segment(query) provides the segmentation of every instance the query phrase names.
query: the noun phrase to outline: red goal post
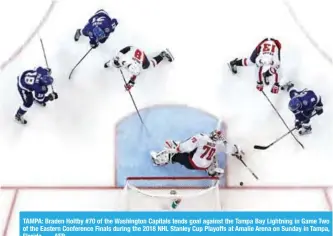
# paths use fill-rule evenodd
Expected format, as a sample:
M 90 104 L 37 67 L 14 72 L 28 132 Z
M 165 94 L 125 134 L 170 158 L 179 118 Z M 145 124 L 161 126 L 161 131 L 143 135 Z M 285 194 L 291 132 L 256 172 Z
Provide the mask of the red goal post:
M 220 211 L 222 208 L 220 200 L 219 183 L 219 178 L 209 177 L 172 177 L 166 176 L 160 177 L 128 177 L 121 197 L 123 203 L 120 208 L 123 210 L 135 211 L 140 210 L 150 211 L 155 210 L 159 211 L 164 210 L 198 211 L 216 210 Z

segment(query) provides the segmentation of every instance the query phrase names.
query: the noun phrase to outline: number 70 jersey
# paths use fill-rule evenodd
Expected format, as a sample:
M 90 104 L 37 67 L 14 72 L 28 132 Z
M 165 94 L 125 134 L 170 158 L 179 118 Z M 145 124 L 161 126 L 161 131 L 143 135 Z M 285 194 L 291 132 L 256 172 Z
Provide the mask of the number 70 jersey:
M 214 156 L 218 153 L 227 151 L 228 153 L 228 147 L 222 142 L 224 141 L 214 141 L 206 134 L 197 134 L 191 138 L 179 144 L 178 148 L 177 146 L 177 151 L 183 153 L 189 153 L 195 150 L 196 150 L 192 157 L 190 161 L 193 166 L 197 169 L 206 169 L 211 165 L 214 160 Z

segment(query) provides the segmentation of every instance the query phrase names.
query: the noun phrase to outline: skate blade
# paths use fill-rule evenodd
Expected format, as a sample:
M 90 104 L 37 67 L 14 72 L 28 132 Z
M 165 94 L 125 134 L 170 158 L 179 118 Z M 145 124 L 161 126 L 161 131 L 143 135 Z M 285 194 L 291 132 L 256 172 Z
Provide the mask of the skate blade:
M 171 52 L 168 48 L 166 48 L 166 52 L 170 55 L 171 59 L 172 59 L 171 62 L 174 61 L 174 57 Z
M 27 123 L 27 121 L 25 120 L 21 121 L 23 120 L 20 120 L 14 119 L 16 123 L 23 125 L 26 125 Z
M 237 71 L 234 71 L 230 64 L 231 63 L 227 63 L 228 66 L 230 70 L 233 74 L 237 74 Z

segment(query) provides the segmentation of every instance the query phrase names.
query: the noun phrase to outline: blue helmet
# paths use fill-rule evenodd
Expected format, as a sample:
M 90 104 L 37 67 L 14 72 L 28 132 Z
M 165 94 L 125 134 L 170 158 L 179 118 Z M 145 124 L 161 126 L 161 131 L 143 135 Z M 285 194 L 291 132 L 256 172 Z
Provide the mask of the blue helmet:
M 105 39 L 105 32 L 99 27 L 97 26 L 93 28 L 93 35 L 99 40 L 103 39 L 104 37 Z
M 294 112 L 295 111 L 301 108 L 302 107 L 302 103 L 298 97 L 295 97 L 290 100 L 288 105 L 290 110 Z
M 49 85 L 53 84 L 54 79 L 50 76 L 49 75 L 45 75 L 43 76 L 39 79 L 39 83 L 42 85 L 48 86 Z

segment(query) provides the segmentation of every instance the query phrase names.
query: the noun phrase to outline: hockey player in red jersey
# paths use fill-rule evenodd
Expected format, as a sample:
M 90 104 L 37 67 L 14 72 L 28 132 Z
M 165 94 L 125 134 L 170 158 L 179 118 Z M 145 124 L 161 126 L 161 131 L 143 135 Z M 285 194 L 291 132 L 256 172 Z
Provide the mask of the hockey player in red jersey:
M 167 59 L 171 63 L 174 59 L 170 51 L 167 49 L 163 51 L 159 54 L 151 59 L 148 58 L 145 52 L 133 46 L 127 46 L 119 51 L 119 53 L 115 56 L 112 61 L 111 60 L 105 63 L 104 66 L 106 68 L 110 67 L 111 63 L 115 68 L 119 68 L 119 69 L 123 68 L 127 70 L 131 75 L 130 80 L 126 84 L 124 89 L 129 90 L 135 85 L 135 81 L 143 69 L 145 70 L 151 67 L 156 67 L 163 59 Z
M 270 78 L 274 78 L 274 83 L 271 89 L 271 93 L 278 94 L 280 86 L 279 83 L 280 78 L 279 74 L 279 70 L 281 58 L 280 54 L 281 52 L 281 44 L 278 40 L 271 38 L 266 38 L 262 41 L 261 41 L 251 54 L 250 58 L 236 59 L 230 61 L 228 65 L 231 71 L 235 74 L 237 73 L 237 66 L 249 66 L 256 65 L 257 67 L 256 73 L 258 77 L 257 84 L 256 88 L 260 91 L 263 91 L 264 83 L 269 86 L 270 82 Z

